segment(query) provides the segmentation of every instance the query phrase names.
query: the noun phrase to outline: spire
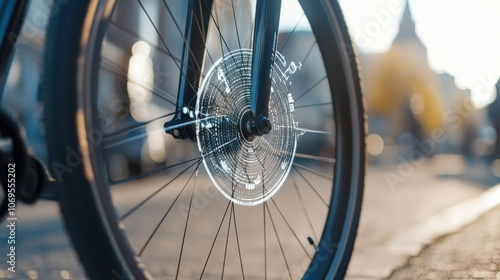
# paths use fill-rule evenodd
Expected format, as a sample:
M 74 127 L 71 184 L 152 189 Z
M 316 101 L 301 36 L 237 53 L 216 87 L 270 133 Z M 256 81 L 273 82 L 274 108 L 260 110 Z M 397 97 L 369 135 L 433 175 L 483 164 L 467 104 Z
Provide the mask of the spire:
M 408 0 L 405 0 L 405 8 L 402 19 L 400 24 L 400 28 L 399 32 L 394 41 L 396 42 L 399 41 L 414 40 L 420 42 L 420 41 L 416 33 L 416 28 L 415 23 L 412 16 L 409 3 Z

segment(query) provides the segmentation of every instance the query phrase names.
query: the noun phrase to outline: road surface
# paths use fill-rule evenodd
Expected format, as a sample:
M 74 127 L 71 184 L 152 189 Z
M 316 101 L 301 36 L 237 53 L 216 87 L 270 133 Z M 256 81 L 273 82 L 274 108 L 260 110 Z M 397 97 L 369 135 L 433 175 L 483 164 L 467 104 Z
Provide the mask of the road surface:
M 406 279 L 416 271 L 424 270 L 417 267 L 421 264 L 431 268 L 434 251 L 425 250 L 422 254 L 418 255 L 423 248 L 440 236 L 459 230 L 466 224 L 474 221 L 483 214 L 494 208 L 500 201 L 493 199 L 484 202 L 485 197 L 498 196 L 495 188 L 491 188 L 496 181 L 475 180 L 472 175 L 465 178 L 461 175 L 450 173 L 441 160 L 449 160 L 436 158 L 417 167 L 411 172 L 400 174 L 401 166 L 379 167 L 369 167 L 362 217 L 357 242 L 347 279 L 381 279 L 391 275 L 391 279 Z M 4 252 L 0 255 L 0 278 L 11 279 L 86 279 L 66 234 L 58 212 L 58 206 L 55 202 L 42 201 L 33 207 L 24 205 L 18 205 L 16 228 L 16 273 L 8 272 L 6 245 L 8 230 L 5 222 L 1 225 L 0 236 L 1 247 Z M 477 203 L 488 205 L 474 215 L 460 215 L 465 211 Z M 395 174 L 402 177 L 403 181 L 395 185 L 387 178 Z M 448 245 L 437 251 L 451 254 L 453 246 Z M 454 223 L 438 222 L 458 215 L 463 218 L 453 219 Z M 463 257 L 459 257 L 449 260 L 459 265 Z M 469 273 L 468 269 L 472 267 L 464 264 L 463 273 Z M 491 265 L 488 272 L 499 270 Z M 430 272 L 421 275 L 442 275 Z M 405 266 L 403 270 L 393 271 L 401 266 Z M 408 259 L 413 255 L 418 257 L 411 259 L 408 265 Z M 189 271 L 185 271 L 185 276 L 189 279 Z M 498 264 L 498 257 L 491 262 Z M 418 239 L 411 233 L 418 233 Z M 122 199 L 129 199 L 125 194 Z M 491 237 L 483 236 L 483 240 Z M 477 178 L 484 179 L 484 175 Z

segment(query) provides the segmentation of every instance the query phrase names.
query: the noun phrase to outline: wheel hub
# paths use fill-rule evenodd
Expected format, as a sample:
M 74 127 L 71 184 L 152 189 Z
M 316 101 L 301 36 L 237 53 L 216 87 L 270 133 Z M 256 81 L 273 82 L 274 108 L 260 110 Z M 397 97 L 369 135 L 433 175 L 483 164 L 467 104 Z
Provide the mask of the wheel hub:
M 213 65 L 204 80 L 198 96 L 196 110 L 196 134 L 198 147 L 203 157 L 203 162 L 213 183 L 223 195 L 237 204 L 250 206 L 259 204 L 273 196 L 283 184 L 290 170 L 294 156 L 298 137 L 294 128 L 293 109 L 289 102 L 288 91 L 285 83 L 280 76 L 281 71 L 273 71 L 272 83 L 268 118 L 251 121 L 250 114 L 251 65 L 252 54 L 251 50 L 241 49 L 227 54 Z M 250 132 L 257 127 L 261 130 L 262 137 Z

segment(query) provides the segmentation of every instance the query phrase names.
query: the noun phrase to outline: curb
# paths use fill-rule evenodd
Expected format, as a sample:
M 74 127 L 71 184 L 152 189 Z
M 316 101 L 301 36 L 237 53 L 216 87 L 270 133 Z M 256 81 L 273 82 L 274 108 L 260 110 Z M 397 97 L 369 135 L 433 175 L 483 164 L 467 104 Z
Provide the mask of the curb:
M 500 205 L 500 185 L 491 188 L 477 196 L 447 208 L 435 214 L 421 223 L 397 234 L 392 238 L 383 243 L 363 249 L 366 252 L 374 252 L 368 255 L 374 256 L 381 255 L 376 252 L 384 252 L 384 258 L 372 258 L 364 263 L 364 271 L 363 275 L 349 275 L 345 278 L 353 280 L 381 279 L 388 277 L 393 271 L 406 264 L 409 257 L 418 255 L 425 246 L 430 244 L 438 238 L 458 231 L 465 226 L 470 224 L 482 216 Z

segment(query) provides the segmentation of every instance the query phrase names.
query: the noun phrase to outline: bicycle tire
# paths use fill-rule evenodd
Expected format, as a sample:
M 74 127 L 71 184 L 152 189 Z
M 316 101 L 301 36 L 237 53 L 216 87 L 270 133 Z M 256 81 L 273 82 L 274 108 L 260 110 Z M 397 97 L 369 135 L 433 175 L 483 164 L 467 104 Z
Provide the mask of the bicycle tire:
M 98 75 L 98 58 L 109 17 L 113 10 L 113 1 L 75 1 L 62 4 L 55 3 L 59 11 L 51 20 L 47 38 L 45 74 L 44 78 L 45 118 L 52 171 L 63 184 L 58 193 L 61 209 L 66 227 L 81 262 L 89 277 L 95 279 L 145 279 L 151 276 L 142 263 L 137 260 L 134 250 L 127 239 L 112 202 L 112 198 L 105 183 L 108 175 L 104 169 L 105 159 L 99 152 L 101 148 L 93 146 L 89 139 L 89 132 L 98 127 L 96 118 L 91 120 L 88 113 L 96 114 L 96 102 L 91 92 L 97 91 L 95 83 Z M 307 269 L 303 279 L 342 279 L 345 275 L 353 247 L 360 215 L 364 181 L 365 163 L 365 122 L 364 107 L 357 62 L 350 38 L 337 1 L 329 0 L 302 1 L 302 7 L 308 18 L 323 60 L 328 82 L 334 101 L 332 105 L 335 122 L 335 142 L 333 146 L 335 157 L 333 187 L 331 199 L 321 240 L 314 245 L 317 249 Z M 79 151 L 82 162 L 61 168 L 59 163 L 67 163 L 69 150 Z M 264 209 L 264 224 L 267 218 Z M 267 278 L 267 260 L 265 272 Z M 229 222 L 228 235 L 231 229 Z

